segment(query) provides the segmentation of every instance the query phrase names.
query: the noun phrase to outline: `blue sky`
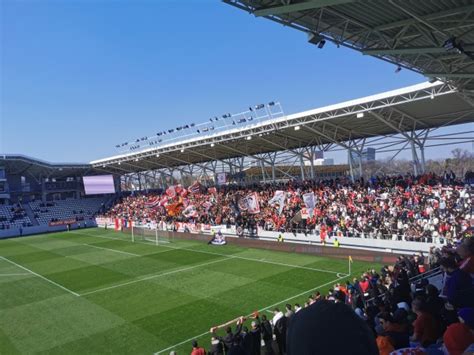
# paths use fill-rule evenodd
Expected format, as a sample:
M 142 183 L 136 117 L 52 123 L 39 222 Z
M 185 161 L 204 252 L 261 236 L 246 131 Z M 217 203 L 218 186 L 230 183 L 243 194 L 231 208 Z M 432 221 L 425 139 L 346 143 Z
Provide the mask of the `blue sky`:
M 287 114 L 422 82 L 425 78 L 404 69 L 396 75 L 392 65 L 328 43 L 322 50 L 307 43 L 305 34 L 253 16 L 215 0 L 174 1 L 136 0 L 132 1 L 96 0 L 1 0 L 1 71 L 0 152 L 25 154 L 51 161 L 88 161 L 115 154 L 115 144 L 181 124 L 204 121 L 213 116 L 229 112 L 238 112 L 252 104 L 279 100 Z M 428 155 L 446 155 L 446 149 L 433 149 Z

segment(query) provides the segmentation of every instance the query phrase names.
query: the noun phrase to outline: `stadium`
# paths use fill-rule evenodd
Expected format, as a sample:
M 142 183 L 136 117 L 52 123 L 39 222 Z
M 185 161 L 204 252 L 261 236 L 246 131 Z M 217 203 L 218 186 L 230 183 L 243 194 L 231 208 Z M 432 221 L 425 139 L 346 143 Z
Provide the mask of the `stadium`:
M 314 47 L 315 57 L 331 45 L 351 53 L 360 52 L 365 59 L 423 78 L 422 82 L 365 94 L 375 74 L 342 99 L 287 114 L 283 100 L 262 100 L 219 115 L 207 106 L 208 119 L 161 119 L 151 127 L 141 127 L 139 111 L 128 130 L 144 132 L 140 137 L 129 137 L 126 126 L 121 128 L 125 137 L 110 154 L 105 147 L 86 163 L 58 163 L 29 154 L 27 138 L 14 140 L 28 152 L 0 153 L 0 354 L 8 354 L 240 354 L 474 354 L 474 65 L 474 2 L 466 0 L 435 1 L 273 0 L 224 0 L 214 5 L 239 22 L 245 15 L 284 36 L 299 33 L 305 47 Z M 22 96 L 3 96 L 0 139 L 10 142 L 9 137 L 28 128 L 7 115 L 9 106 L 28 106 L 31 82 L 15 78 Z M 37 139 L 33 145 L 77 157 L 86 156 L 87 144 L 95 147 L 93 127 L 81 126 L 81 148 L 69 151 L 59 138 L 79 129 L 73 125 L 55 130 L 58 140 Z M 193 114 L 192 99 L 183 94 L 170 109 Z M 172 60 L 199 61 L 200 52 L 189 58 L 162 47 L 159 55 L 170 55 Z M 119 119 L 105 116 L 102 139 L 106 141 Z M 146 90 L 130 86 L 124 107 Z M 143 33 L 135 29 L 118 37 L 125 42 L 150 30 L 146 25 Z M 2 78 L 2 92 L 19 90 Z M 334 57 L 326 72 L 342 71 Z M 10 21 L 2 38 L 18 30 Z M 223 91 L 220 99 L 236 99 L 231 91 Z M 164 38 L 182 30 L 175 27 L 162 34 Z M 134 55 L 148 57 L 136 43 Z M 98 52 L 108 44 L 98 41 L 93 50 Z M 277 62 L 281 78 L 288 68 Z M 248 29 L 226 34 L 221 49 L 228 38 Z M 180 85 L 180 78 L 172 78 L 168 86 Z M 124 18 L 134 13 L 127 3 Z M 235 69 L 224 65 L 230 79 Z M 60 105 L 61 98 L 53 98 L 52 106 Z M 105 9 L 118 16 L 114 5 Z M 1 65 L 5 72 L 15 67 Z M 91 1 L 92 8 L 104 6 Z M 58 19 L 61 27 L 73 31 Z M 145 9 L 152 4 L 139 2 Z M 46 94 L 40 100 L 51 102 Z M 10 43 L 4 47 L 17 51 Z

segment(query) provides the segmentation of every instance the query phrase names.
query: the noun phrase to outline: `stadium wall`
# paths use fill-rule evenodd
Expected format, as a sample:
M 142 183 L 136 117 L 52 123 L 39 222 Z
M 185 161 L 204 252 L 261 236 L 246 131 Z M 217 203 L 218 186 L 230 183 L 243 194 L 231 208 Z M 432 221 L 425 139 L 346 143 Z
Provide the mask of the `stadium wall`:
M 67 225 L 54 225 L 50 226 L 44 225 L 38 225 L 40 226 L 22 227 L 21 234 L 19 228 L 13 228 L 2 230 L 0 230 L 0 239 L 18 237 L 46 233 L 66 231 L 67 229 Z M 96 227 L 97 225 L 95 220 L 87 220 L 83 221 L 77 222 L 71 225 L 71 229 L 78 229 L 78 222 L 83 226 L 85 221 L 88 227 Z
M 412 254 L 418 252 L 428 253 L 432 246 L 443 247 L 443 241 L 437 238 L 433 243 L 391 239 L 379 239 L 337 236 L 341 249 L 346 248 L 397 254 Z M 178 222 L 168 226 L 165 222 L 140 224 L 133 222 L 135 228 L 149 229 L 153 235 L 156 228 L 161 232 L 168 231 L 174 231 L 180 233 L 188 232 L 192 235 L 202 234 L 208 235 L 214 232 L 220 231 L 227 237 L 235 238 L 239 235 L 235 227 L 228 228 L 224 225 L 213 226 L 204 224 L 184 223 Z M 313 245 L 322 245 L 320 236 L 316 234 L 292 233 L 282 233 L 271 231 L 266 231 L 260 228 L 258 230 L 258 237 L 251 236 L 254 239 L 276 242 L 281 234 L 286 243 Z M 131 221 L 126 221 L 122 219 L 100 218 L 96 218 L 97 226 L 102 227 L 106 224 L 111 228 L 121 229 L 130 225 Z M 326 237 L 326 244 L 331 245 L 335 242 L 335 237 Z M 248 233 L 242 234 L 249 237 Z
M 257 248 L 275 251 L 290 252 L 314 255 L 316 256 L 333 257 L 347 259 L 349 255 L 355 260 L 390 264 L 395 263 L 399 254 L 387 252 L 360 249 L 342 248 L 337 248 L 330 245 L 325 246 L 319 245 L 314 245 L 286 242 L 280 242 L 247 237 L 239 237 L 235 236 L 226 236 L 226 240 L 228 244 L 251 248 Z M 204 242 L 208 242 L 212 237 L 208 234 L 198 234 L 182 232 L 160 231 L 160 234 L 171 239 L 194 240 L 198 240 Z M 155 230 L 145 230 L 144 232 L 149 233 L 152 238 L 155 234 Z M 124 228 L 122 232 L 131 233 L 131 228 Z

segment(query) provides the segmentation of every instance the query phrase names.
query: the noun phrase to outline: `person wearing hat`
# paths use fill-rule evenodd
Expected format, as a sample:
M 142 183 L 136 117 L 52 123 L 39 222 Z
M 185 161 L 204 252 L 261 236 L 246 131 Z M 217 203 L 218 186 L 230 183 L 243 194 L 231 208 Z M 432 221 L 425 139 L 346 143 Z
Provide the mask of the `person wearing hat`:
M 443 336 L 444 346 L 447 352 L 451 355 L 459 355 L 463 354 L 470 345 L 474 343 L 474 308 L 463 308 L 458 311 L 458 318 L 460 322 L 451 324 L 446 330 Z
M 223 344 L 219 338 L 219 337 L 216 336 L 214 334 L 211 338 L 211 347 L 209 351 L 208 350 L 208 355 L 223 355 L 224 353 L 224 349 Z
M 192 343 L 192 348 L 191 355 L 206 355 L 206 352 L 204 348 L 198 346 L 198 344 L 197 340 L 193 340 Z
M 379 354 L 376 342 L 373 333 L 364 321 L 358 317 L 350 307 L 342 303 L 335 303 L 323 300 L 301 310 L 292 317 L 288 330 L 287 337 L 287 355 L 337 355 L 341 354 L 362 355 L 374 355 Z

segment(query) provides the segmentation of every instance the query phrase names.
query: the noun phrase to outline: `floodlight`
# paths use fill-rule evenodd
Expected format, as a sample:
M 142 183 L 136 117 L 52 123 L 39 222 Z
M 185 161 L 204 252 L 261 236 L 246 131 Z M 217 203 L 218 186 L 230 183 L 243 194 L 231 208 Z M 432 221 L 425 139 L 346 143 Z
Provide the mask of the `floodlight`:
M 318 44 L 317 47 L 320 49 L 322 49 L 324 46 L 326 42 L 323 38 Z
M 316 33 L 308 33 L 308 42 L 317 45 L 315 44 L 319 44 L 324 38 L 320 35 Z
M 364 113 L 362 112 L 358 113 L 357 113 L 356 117 L 359 118 L 363 118 L 364 117 Z
M 247 136 L 246 139 L 246 140 L 250 140 L 253 138 L 251 136 Z
M 159 156 L 160 158 L 160 154 L 156 154 L 157 159 Z
M 181 149 L 180 152 L 183 153 L 184 153 L 184 149 Z
M 298 125 L 299 126 L 295 126 L 294 129 L 296 131 L 297 131 L 301 129 L 302 128 Z
M 213 143 L 212 142 L 210 146 L 213 147 L 216 145 Z
M 399 65 L 395 70 L 395 73 L 399 73 L 402 69 Z
M 276 104 L 274 103 L 276 102 L 272 101 L 268 103 L 269 106 L 273 106 Z

